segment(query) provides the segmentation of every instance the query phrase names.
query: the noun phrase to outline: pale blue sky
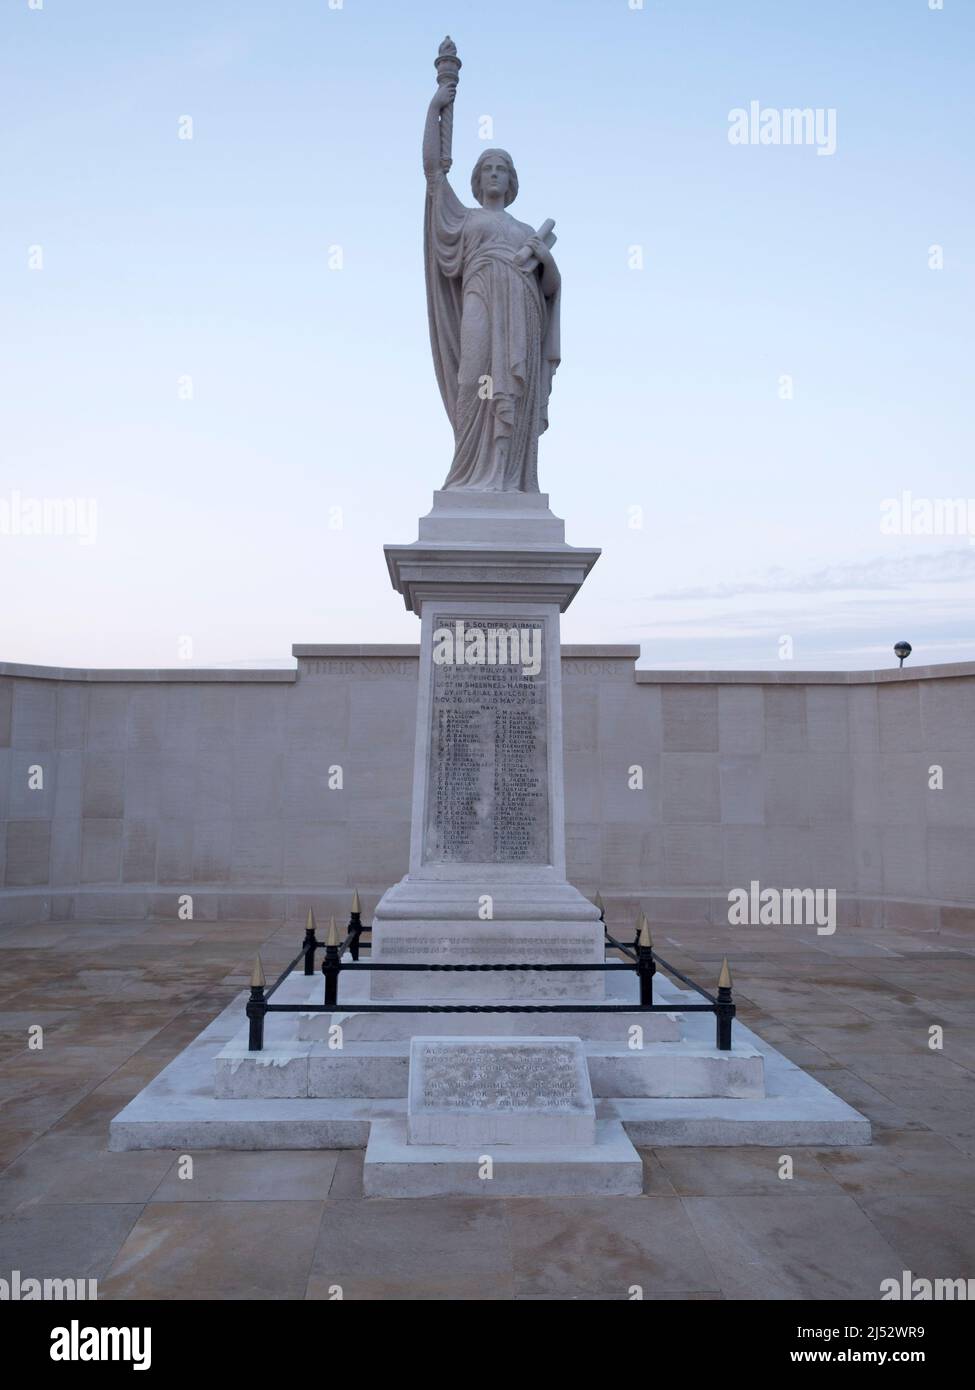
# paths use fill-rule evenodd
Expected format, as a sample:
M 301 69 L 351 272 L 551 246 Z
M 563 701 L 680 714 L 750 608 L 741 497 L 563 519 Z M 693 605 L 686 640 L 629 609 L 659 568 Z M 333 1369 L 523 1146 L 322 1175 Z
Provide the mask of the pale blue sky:
M 381 544 L 411 539 L 450 463 L 451 437 L 430 364 L 423 288 L 421 134 L 439 40 L 450 31 L 464 61 L 455 119 L 455 186 L 467 202 L 482 115 L 519 166 L 521 219 L 555 218 L 563 283 L 563 351 L 539 473 L 572 543 L 602 546 L 603 556 L 563 623 L 565 641 L 643 642 L 646 665 L 779 667 L 780 636 L 793 637 L 795 666 L 889 666 L 896 638 L 913 641 L 916 661 L 975 660 L 975 545 L 965 536 L 883 535 L 880 504 L 889 496 L 975 497 L 971 447 L 973 6 L 960 0 L 816 0 L 598 0 L 348 0 L 336 10 L 325 0 L 43 0 L 6 0 L 0 16 L 3 159 L 0 499 L 95 498 L 97 538 L 0 535 L 0 659 L 70 665 L 180 665 L 180 637 L 192 636 L 194 664 L 288 661 L 292 641 L 417 641 L 418 625 L 389 585 Z M 836 108 L 837 150 L 729 144 L 728 113 L 756 99 L 764 107 Z M 944 246 L 944 270 L 928 269 L 930 245 Z M 778 398 L 781 375 L 793 376 L 794 400 Z M 182 115 L 193 117 L 193 141 L 177 138 Z M 631 246 L 643 247 L 643 271 L 627 267 Z M 333 244 L 343 247 L 344 269 L 328 269 Z M 43 270 L 27 266 L 31 246 L 43 247 Z M 330 508 L 342 508 L 344 529 L 329 529 Z M 643 529 L 630 528 L 630 508 L 643 507 Z

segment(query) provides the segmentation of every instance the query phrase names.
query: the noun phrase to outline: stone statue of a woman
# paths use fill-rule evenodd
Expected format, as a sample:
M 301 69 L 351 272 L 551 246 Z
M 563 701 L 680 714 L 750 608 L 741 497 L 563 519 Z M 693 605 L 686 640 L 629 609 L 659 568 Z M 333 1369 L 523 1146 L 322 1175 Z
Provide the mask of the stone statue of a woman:
M 498 149 L 485 149 L 474 167 L 470 185 L 479 207 L 464 207 L 446 177 L 451 164 L 452 114 L 460 62 L 448 37 L 437 60 L 438 88 L 429 107 L 424 133 L 423 160 L 427 184 L 424 255 L 431 344 L 438 383 L 455 438 L 455 453 L 444 487 L 496 491 L 537 492 L 537 440 L 548 424 L 548 397 L 560 356 L 559 321 L 560 275 L 551 252 L 551 222 L 537 233 L 505 210 L 518 194 L 518 178 L 509 153 Z

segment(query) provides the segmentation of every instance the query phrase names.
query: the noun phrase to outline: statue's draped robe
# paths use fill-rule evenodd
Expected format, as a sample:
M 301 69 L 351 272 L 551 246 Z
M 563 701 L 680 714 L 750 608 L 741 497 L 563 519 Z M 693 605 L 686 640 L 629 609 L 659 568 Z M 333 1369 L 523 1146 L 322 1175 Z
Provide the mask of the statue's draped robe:
M 541 290 L 541 270 L 521 271 L 513 259 L 536 230 L 503 212 L 464 208 L 442 171 L 428 181 L 425 222 L 425 268 L 431 344 L 438 383 L 455 436 L 455 454 L 444 486 L 492 491 L 509 490 L 537 492 L 537 439 L 548 426 L 548 400 L 559 357 L 559 295 L 547 300 Z

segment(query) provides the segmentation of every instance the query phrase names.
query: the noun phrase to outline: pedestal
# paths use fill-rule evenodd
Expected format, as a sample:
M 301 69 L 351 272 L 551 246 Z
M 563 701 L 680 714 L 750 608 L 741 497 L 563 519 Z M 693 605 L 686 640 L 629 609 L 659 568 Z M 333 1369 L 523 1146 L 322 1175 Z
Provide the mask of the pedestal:
M 438 492 L 413 545 L 385 547 L 392 582 L 422 622 L 409 874 L 383 896 L 374 915 L 372 960 L 455 964 L 600 963 L 603 958 L 603 934 L 597 910 L 565 878 L 560 619 L 600 552 L 566 545 L 563 523 L 550 512 L 545 494 L 487 493 L 460 489 Z M 599 999 L 603 992 L 602 972 L 374 972 L 371 986 L 375 999 Z

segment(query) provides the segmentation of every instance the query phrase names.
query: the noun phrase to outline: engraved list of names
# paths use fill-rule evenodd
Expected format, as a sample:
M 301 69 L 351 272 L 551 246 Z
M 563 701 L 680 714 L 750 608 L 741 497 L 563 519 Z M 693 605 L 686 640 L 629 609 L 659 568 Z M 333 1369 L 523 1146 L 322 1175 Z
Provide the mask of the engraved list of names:
M 433 663 L 432 722 L 428 776 L 424 859 L 464 863 L 548 863 L 548 779 L 546 725 L 546 683 L 544 659 L 537 674 L 531 674 L 532 659 L 542 652 L 542 621 L 457 617 L 435 616 L 433 629 L 456 634 L 451 660 Z

